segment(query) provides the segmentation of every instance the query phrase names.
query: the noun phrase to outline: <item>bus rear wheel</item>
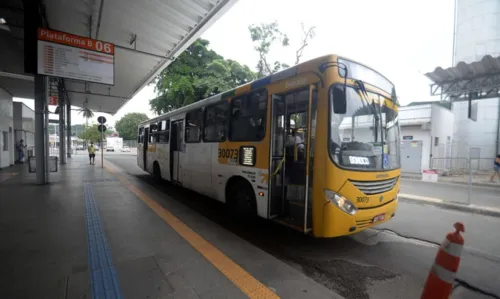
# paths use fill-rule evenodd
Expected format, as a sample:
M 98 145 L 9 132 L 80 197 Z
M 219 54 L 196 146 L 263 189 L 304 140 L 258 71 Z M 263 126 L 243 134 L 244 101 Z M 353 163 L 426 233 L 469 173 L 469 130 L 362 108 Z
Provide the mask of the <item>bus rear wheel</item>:
M 231 185 L 229 191 L 226 198 L 226 204 L 228 205 L 229 211 L 233 216 L 237 216 L 247 218 L 253 218 L 257 216 L 257 208 L 256 199 L 254 191 L 252 187 L 248 182 L 243 179 L 238 179 L 230 183 Z

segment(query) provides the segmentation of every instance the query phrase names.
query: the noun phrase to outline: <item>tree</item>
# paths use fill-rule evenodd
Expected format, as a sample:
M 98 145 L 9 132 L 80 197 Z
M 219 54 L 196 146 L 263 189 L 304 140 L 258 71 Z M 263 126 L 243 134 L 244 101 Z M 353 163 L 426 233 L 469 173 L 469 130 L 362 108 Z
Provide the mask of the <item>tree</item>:
M 306 31 L 306 29 L 303 23 L 301 23 L 302 33 L 302 35 L 303 33 L 301 46 L 299 48 L 296 52 L 296 56 L 295 65 L 296 65 L 300 62 L 300 58 L 302 57 L 304 49 L 308 46 L 308 41 L 314 38 L 315 36 L 315 26 L 309 27 Z
M 117 121 L 115 125 L 116 129 L 121 137 L 125 140 L 135 140 L 137 137 L 138 126 L 140 122 L 144 121 L 149 119 L 147 115 L 143 113 L 129 113 L 124 115 L 121 119 Z
M 149 101 L 151 108 L 156 114 L 161 114 L 181 107 L 222 92 L 254 80 L 256 77 L 249 67 L 232 60 L 227 60 L 212 50 L 208 49 L 209 42 L 207 40 L 199 39 L 189 47 L 156 78 L 155 83 L 155 89 L 159 96 Z
M 89 142 L 95 142 L 93 143 L 101 142 L 101 132 L 98 131 L 98 125 L 96 124 L 91 125 L 93 126 L 86 126 L 84 130 L 78 135 L 78 138 L 85 140 Z
M 254 48 L 259 54 L 259 60 L 257 64 L 257 68 L 258 72 L 257 75 L 259 78 L 273 74 L 290 66 L 288 64 L 278 61 L 270 62 L 268 56 L 272 45 L 279 41 L 282 47 L 288 47 L 290 43 L 288 36 L 280 30 L 277 21 L 270 23 L 262 23 L 259 25 L 251 25 L 248 27 L 251 38 L 255 45 Z M 299 48 L 297 49 L 296 54 L 295 65 L 299 63 L 305 49 L 308 45 L 308 41 L 315 37 L 315 27 L 305 28 L 304 24 L 301 24 L 303 35 L 302 41 Z
M 274 73 L 289 66 L 287 64 L 276 61 L 274 63 L 270 63 L 267 57 L 270 51 L 272 45 L 275 41 L 279 41 L 283 47 L 287 47 L 289 44 L 289 40 L 288 36 L 280 31 L 276 21 L 268 24 L 264 23 L 257 25 L 251 25 L 248 27 L 252 41 L 256 44 L 254 48 L 259 54 L 259 60 L 257 64 L 257 76 L 260 78 Z
M 112 126 L 107 126 L 106 125 L 107 129 L 104 133 L 105 136 L 111 136 L 115 134 L 119 134 L 118 133 Z
M 81 108 L 77 111 L 86 119 L 86 124 L 88 127 L 88 121 L 89 119 L 94 117 L 94 114 L 91 109 L 87 108 L 83 107 L 85 108 Z

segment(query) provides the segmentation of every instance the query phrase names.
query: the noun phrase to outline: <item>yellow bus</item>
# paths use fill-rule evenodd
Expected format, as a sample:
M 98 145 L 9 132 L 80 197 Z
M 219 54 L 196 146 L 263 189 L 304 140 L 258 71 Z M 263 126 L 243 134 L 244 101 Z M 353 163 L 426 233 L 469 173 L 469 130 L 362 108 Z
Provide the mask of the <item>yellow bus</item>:
M 400 167 L 400 132 L 398 118 L 398 106 L 394 86 L 389 80 L 375 70 L 354 61 L 335 55 L 329 55 L 306 62 L 223 93 L 197 102 L 139 124 L 137 164 L 144 170 L 158 177 L 226 203 L 231 211 L 243 216 L 254 215 L 273 220 L 317 237 L 333 237 L 351 234 L 384 222 L 394 217 L 398 202 Z

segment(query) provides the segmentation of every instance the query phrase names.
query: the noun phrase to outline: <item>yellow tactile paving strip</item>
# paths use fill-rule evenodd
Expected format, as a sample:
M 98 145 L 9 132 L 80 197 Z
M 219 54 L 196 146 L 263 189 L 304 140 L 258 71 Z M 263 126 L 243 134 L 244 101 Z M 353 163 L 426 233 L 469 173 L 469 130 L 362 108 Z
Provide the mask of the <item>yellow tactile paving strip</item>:
M 194 248 L 199 252 L 215 267 L 222 273 L 237 287 L 245 294 L 251 298 L 261 298 L 265 299 L 272 298 L 280 298 L 280 297 L 252 276 L 237 264 L 225 255 L 209 242 L 204 239 L 185 224 L 179 219 L 151 198 L 130 182 L 122 175 L 117 176 L 123 184 L 149 207 L 181 236 Z M 111 173 L 115 174 L 114 170 L 108 166 L 104 167 Z

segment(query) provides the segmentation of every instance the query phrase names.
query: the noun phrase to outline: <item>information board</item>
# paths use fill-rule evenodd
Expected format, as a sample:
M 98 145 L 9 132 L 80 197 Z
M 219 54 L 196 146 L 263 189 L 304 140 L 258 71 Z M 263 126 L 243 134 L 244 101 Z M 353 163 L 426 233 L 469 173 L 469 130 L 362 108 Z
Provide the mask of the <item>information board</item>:
M 110 85 L 114 85 L 114 45 L 110 43 L 43 28 L 38 28 L 38 58 L 37 66 L 38 74 L 79 80 Z

